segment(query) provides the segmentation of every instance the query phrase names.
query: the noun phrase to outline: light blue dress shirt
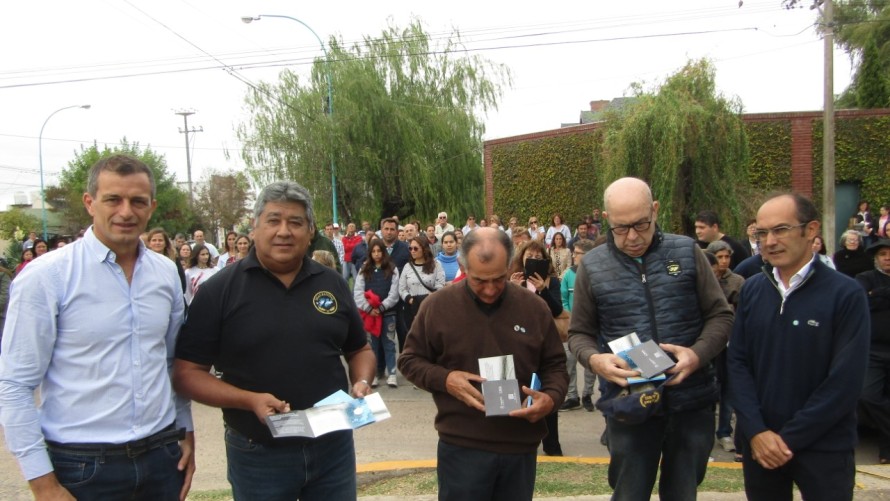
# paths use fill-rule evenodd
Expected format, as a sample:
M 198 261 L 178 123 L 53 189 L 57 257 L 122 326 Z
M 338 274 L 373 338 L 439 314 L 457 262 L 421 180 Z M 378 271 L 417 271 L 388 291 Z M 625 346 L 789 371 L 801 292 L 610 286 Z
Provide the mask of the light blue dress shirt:
M 33 260 L 12 283 L 0 358 L 0 423 L 4 427 L 6 444 L 18 460 L 26 479 L 30 480 L 53 471 L 43 438 L 64 443 L 122 443 L 147 437 L 173 423 L 192 431 L 190 401 L 175 395 L 170 381 L 176 342 L 184 311 L 181 284 L 173 261 L 148 249 L 140 241 L 139 254 L 130 285 L 113 252 L 99 241 L 90 228 L 82 239 Z M 37 407 L 34 390 L 39 386 L 42 403 Z

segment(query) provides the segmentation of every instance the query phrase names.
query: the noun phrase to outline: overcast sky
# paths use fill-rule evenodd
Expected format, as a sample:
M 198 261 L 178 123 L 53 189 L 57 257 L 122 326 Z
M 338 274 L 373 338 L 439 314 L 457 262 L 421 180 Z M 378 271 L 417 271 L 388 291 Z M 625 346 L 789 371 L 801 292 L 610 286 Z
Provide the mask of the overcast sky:
M 339 0 L 320 2 L 175 0 L 62 0 L 16 1 L 5 3 L 0 38 L 0 206 L 4 210 L 17 191 L 39 198 L 38 135 L 48 115 L 65 106 L 91 104 L 91 110 L 67 109 L 49 119 L 43 134 L 43 155 L 46 184 L 55 184 L 59 173 L 83 144 L 116 144 L 123 136 L 166 155 L 169 167 L 181 183 L 187 179 L 183 121 L 176 111 L 193 110 L 188 127 L 204 127 L 193 137 L 192 180 L 199 181 L 205 169 L 243 170 L 235 128 L 245 118 L 242 102 L 248 86 L 224 68 L 251 82 L 272 81 L 284 67 L 306 75 L 313 59 L 322 55 L 317 41 L 306 28 L 290 20 L 266 19 L 247 25 L 239 20 L 243 15 L 278 14 L 300 18 L 326 40 L 333 34 L 348 43 L 380 32 L 390 23 L 404 27 L 416 15 L 435 38 L 459 28 L 467 52 L 510 66 L 515 80 L 496 111 L 485 117 L 485 140 L 557 128 L 564 122 L 576 122 L 590 101 L 625 96 L 632 81 L 658 82 L 693 58 L 710 57 L 716 65 L 720 92 L 741 98 L 747 112 L 821 110 L 823 90 L 823 44 L 813 28 L 816 12 L 805 9 L 786 11 L 779 0 L 746 0 L 740 9 L 737 0 L 618 1 L 614 0 L 519 2 L 453 0 L 449 2 L 401 1 L 358 2 Z M 850 62 L 843 52 L 835 50 L 835 93 L 840 92 L 850 81 Z

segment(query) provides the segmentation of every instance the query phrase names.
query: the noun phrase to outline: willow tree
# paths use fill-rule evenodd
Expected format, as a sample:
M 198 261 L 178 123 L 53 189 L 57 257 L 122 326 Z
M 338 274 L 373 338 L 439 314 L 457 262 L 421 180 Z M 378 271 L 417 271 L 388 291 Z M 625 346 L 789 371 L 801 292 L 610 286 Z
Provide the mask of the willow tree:
M 321 218 L 331 215 L 330 155 L 336 163 L 338 212 L 351 220 L 397 214 L 431 221 L 439 210 L 457 214 L 483 211 L 482 120 L 477 114 L 496 108 L 504 85 L 509 85 L 510 75 L 506 67 L 463 52 L 459 32 L 434 40 L 415 19 L 405 30 L 390 25 L 382 34 L 345 47 L 339 39 L 330 39 L 329 60 L 316 59 L 309 80 L 304 82 L 288 69 L 282 72 L 277 83 L 262 85 L 248 93 L 246 102 L 252 118 L 237 129 L 244 146 L 242 155 L 254 180 L 260 185 L 275 179 L 294 179 L 311 190 Z M 332 79 L 333 97 L 332 113 L 327 113 L 327 74 Z
M 742 104 L 736 99 L 727 99 L 716 91 L 714 66 L 706 60 L 691 61 L 653 92 L 647 92 L 638 84 L 633 85 L 635 98 L 626 106 L 608 114 L 603 152 L 602 173 L 598 176 L 603 188 L 616 179 L 625 176 L 640 177 L 648 182 L 660 204 L 659 222 L 663 228 L 673 232 L 692 234 L 695 214 L 704 209 L 714 209 L 723 219 L 722 229 L 727 234 L 743 235 L 744 218 L 751 214 L 743 199 L 748 197 L 748 154 L 747 139 L 741 118 Z

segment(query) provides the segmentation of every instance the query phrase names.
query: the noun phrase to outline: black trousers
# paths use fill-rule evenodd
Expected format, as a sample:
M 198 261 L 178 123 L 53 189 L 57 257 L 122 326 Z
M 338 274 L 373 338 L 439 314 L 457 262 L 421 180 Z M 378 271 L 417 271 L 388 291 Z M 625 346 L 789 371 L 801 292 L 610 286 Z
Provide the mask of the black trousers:
M 793 484 L 797 485 L 803 498 L 809 501 L 850 501 L 853 497 L 855 466 L 853 450 L 839 452 L 805 451 L 796 452 L 790 461 L 783 466 L 773 470 L 765 469 L 751 457 L 750 450 L 744 452 L 743 468 L 746 494 L 748 499 L 762 501 L 791 501 Z

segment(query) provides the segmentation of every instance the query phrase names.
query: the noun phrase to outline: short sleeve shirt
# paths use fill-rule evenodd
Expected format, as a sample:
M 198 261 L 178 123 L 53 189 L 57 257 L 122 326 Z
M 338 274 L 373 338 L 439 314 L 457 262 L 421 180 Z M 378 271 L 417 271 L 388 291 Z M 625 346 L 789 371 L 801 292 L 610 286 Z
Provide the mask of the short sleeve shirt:
M 334 271 L 304 257 L 302 267 L 290 287 L 286 288 L 272 273 L 262 268 L 253 249 L 247 257 L 222 270 L 204 284 L 192 303 L 178 340 L 176 358 L 203 365 L 212 365 L 223 374 L 223 380 L 239 388 L 255 392 L 268 393 L 288 402 L 292 409 L 305 409 L 337 390 L 348 391 L 349 384 L 340 356 L 361 349 L 367 342 L 362 322 L 346 282 Z M 270 432 L 249 410 L 223 409 L 225 423 L 250 438 L 266 444 L 272 440 Z

